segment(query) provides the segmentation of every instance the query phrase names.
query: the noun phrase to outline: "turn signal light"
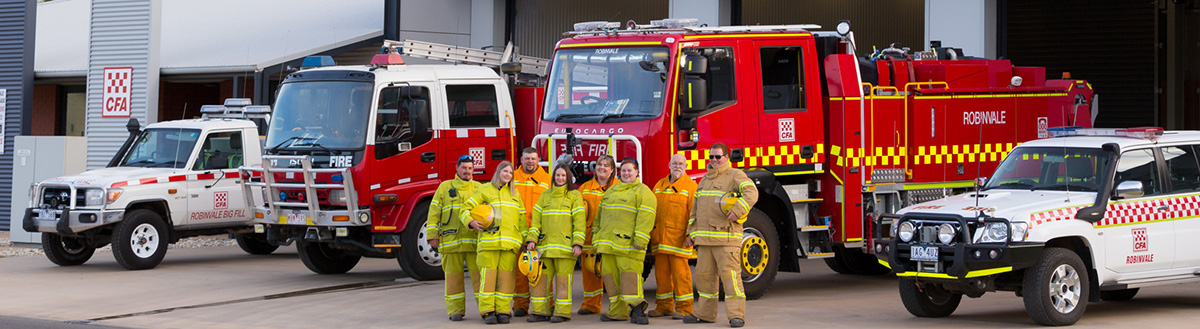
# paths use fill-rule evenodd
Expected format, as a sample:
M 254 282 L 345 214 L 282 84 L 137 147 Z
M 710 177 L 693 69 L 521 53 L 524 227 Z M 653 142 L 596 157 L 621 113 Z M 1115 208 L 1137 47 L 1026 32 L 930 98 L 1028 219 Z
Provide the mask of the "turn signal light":
M 260 212 L 256 212 L 255 215 L 255 217 L 259 219 L 263 219 L 265 216 L 264 214 Z
M 398 202 L 398 196 L 394 194 L 378 194 L 380 195 L 375 195 L 373 198 L 376 203 L 391 203 Z
M 332 219 L 333 221 L 342 222 L 348 222 L 349 220 L 349 216 L 346 216 L 342 215 L 340 216 L 333 216 Z

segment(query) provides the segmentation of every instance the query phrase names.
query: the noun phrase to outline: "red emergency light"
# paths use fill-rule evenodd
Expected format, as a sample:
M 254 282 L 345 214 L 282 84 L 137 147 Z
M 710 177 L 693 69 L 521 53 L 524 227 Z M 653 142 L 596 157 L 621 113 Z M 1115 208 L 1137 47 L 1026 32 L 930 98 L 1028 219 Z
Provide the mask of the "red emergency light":
M 405 64 L 400 54 L 375 54 L 370 63 L 371 66 L 380 66 L 397 65 L 401 65 Z

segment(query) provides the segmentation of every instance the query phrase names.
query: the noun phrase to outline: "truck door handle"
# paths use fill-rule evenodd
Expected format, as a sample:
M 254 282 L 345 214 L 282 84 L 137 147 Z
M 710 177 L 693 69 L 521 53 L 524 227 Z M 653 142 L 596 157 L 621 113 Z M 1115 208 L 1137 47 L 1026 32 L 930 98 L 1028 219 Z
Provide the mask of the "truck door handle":
M 431 163 L 435 161 L 436 159 L 436 154 L 433 152 L 423 152 L 420 157 L 420 161 L 424 163 Z
M 1171 208 L 1170 207 L 1169 205 L 1164 205 L 1156 207 L 1156 210 L 1161 211 L 1167 211 Z

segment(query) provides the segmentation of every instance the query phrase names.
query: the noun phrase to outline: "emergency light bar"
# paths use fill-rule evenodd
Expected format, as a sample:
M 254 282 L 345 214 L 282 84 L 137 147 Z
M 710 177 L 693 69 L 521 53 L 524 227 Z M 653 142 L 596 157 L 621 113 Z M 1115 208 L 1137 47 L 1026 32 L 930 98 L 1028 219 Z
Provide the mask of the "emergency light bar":
M 370 64 L 372 66 L 404 65 L 405 64 L 400 54 L 377 54 L 372 57 Z
M 329 66 L 335 66 L 336 64 L 331 56 L 309 56 L 304 58 L 301 64 L 301 69 Z
M 247 98 L 230 98 L 225 101 L 223 105 L 203 105 L 200 110 L 203 118 L 210 118 L 247 119 L 258 118 L 269 120 L 272 110 L 270 105 L 252 105 L 252 100 Z
M 1052 137 L 1084 136 L 1106 136 L 1123 137 L 1141 139 L 1154 140 L 1162 136 L 1164 131 L 1161 127 L 1141 127 L 1122 129 L 1088 128 L 1082 128 L 1075 126 L 1067 127 L 1056 127 L 1048 129 Z

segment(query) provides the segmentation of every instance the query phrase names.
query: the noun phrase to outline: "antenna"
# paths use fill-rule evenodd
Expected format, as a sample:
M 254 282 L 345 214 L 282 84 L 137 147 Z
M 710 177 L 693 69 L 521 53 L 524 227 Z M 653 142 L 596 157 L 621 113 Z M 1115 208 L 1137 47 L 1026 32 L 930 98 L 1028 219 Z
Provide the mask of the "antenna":
M 1064 182 L 1066 189 L 1066 202 L 1070 203 L 1070 185 L 1071 177 L 1069 173 L 1069 169 L 1070 165 L 1067 159 L 1070 156 L 1067 153 L 1067 143 L 1065 137 L 1062 141 L 1064 159 L 1063 160 Z M 1062 108 L 1061 112 L 1064 120 L 1064 125 L 1067 121 L 1066 109 Z
M 982 219 L 983 215 L 983 211 L 979 207 L 980 192 L 979 187 L 979 181 L 981 170 L 981 164 L 983 156 L 981 153 L 977 158 L 976 165 L 976 171 L 975 184 L 973 184 L 975 188 L 974 199 L 975 197 L 975 208 L 979 213 L 978 218 Z M 984 125 L 981 121 L 979 125 L 978 140 L 978 145 L 982 148 L 982 135 Z

